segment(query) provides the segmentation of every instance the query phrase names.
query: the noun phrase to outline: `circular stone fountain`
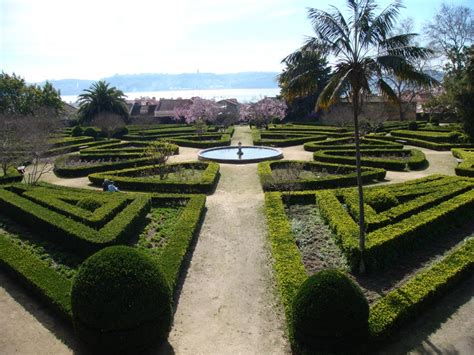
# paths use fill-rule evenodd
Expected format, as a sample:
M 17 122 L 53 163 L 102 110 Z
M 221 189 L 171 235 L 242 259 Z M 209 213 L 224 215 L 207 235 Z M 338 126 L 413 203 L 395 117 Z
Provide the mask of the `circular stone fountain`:
M 198 153 L 198 159 L 223 163 L 237 164 L 250 163 L 255 163 L 267 160 L 275 160 L 283 158 L 283 153 L 279 150 L 274 148 L 259 146 L 243 146 L 239 144 L 238 146 L 217 147 L 203 150 Z

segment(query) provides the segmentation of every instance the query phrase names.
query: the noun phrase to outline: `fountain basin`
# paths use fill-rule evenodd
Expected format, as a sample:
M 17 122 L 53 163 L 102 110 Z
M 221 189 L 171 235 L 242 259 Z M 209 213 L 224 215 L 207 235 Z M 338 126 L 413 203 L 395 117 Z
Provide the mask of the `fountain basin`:
M 280 150 L 273 148 L 261 146 L 227 146 L 225 147 L 219 147 L 202 150 L 198 154 L 198 159 L 200 160 L 215 161 L 213 162 L 236 164 L 255 163 L 268 160 L 277 160 L 283 158 L 283 154 Z M 240 148 L 242 154 L 238 154 Z

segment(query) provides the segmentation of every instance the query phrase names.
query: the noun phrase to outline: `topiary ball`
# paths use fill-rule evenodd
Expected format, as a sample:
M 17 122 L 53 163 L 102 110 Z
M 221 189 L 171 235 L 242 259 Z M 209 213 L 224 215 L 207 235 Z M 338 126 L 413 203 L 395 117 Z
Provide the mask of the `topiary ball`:
M 172 316 L 171 295 L 168 283 L 157 265 L 147 254 L 134 248 L 123 246 L 113 246 L 104 249 L 89 257 L 81 266 L 74 280 L 72 287 L 71 298 L 74 327 L 77 335 L 95 351 L 103 353 L 134 353 L 151 347 L 166 339 L 170 328 Z
M 71 132 L 71 135 L 74 137 L 82 136 L 83 132 L 82 128 L 81 127 L 77 125 L 76 127 L 75 125 Z
M 320 272 L 308 278 L 301 286 L 293 302 L 292 309 L 292 332 L 296 346 L 299 351 L 311 353 L 321 351 L 337 352 L 350 349 L 354 350 L 367 339 L 369 308 L 367 300 L 357 285 L 344 274 L 336 270 L 329 269 Z

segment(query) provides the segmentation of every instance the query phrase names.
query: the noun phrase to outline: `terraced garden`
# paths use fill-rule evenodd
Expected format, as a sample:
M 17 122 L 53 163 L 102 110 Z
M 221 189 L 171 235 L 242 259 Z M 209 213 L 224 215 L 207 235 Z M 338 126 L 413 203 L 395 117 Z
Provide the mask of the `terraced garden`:
M 66 146 L 82 145 L 79 152 L 56 159 L 56 174 L 83 187 L 100 186 L 105 179 L 114 180 L 121 190 L 142 192 L 111 193 L 63 187 L 44 183 L 34 186 L 6 181 L 0 187 L 0 266 L 11 278 L 11 282 L 26 285 L 34 301 L 43 304 L 66 323 L 55 326 L 69 328 L 60 338 L 76 351 L 79 346 L 69 325 L 75 320 L 71 305 L 71 289 L 76 275 L 87 257 L 111 245 L 125 244 L 143 252 L 158 264 L 174 295 L 174 323 L 167 342 L 160 350 L 164 352 L 191 353 L 288 353 L 295 344 L 292 328 L 294 314 L 293 301 L 301 286 L 312 273 L 331 268 L 343 271 L 360 287 L 370 306 L 368 324 L 368 350 L 383 350 L 387 341 L 393 341 L 402 329 L 411 329 L 413 320 L 426 313 L 464 279 L 472 277 L 474 258 L 474 226 L 470 218 L 474 210 L 474 180 L 459 172 L 470 162 L 470 149 L 452 151 L 463 162 L 447 176 L 438 174 L 428 149 L 404 148 L 397 132 L 363 140 L 363 174 L 365 189 L 367 240 L 364 256 L 368 272 L 362 275 L 355 272 L 359 261 L 357 196 L 353 188 L 356 183 L 351 131 L 334 127 L 291 125 L 276 125 L 260 132 L 241 127 L 206 137 L 192 134 L 194 128 L 185 126 L 145 129 L 132 126 L 126 141 L 100 142 L 99 146 L 90 145 L 95 141 L 64 138 Z M 235 144 L 268 144 L 282 147 L 283 153 L 297 159 L 245 165 L 222 165 L 195 161 L 197 149 L 190 149 L 190 141 L 219 146 L 225 134 L 227 144 Z M 166 177 L 160 177 L 142 154 L 149 142 L 158 139 L 179 145 L 170 158 Z M 423 131 L 423 137 L 433 137 L 436 144 L 459 147 L 458 134 Z M 21 348 L 22 339 L 14 336 L 0 344 L 6 349 Z M 9 326 L 15 329 L 38 320 L 22 315 Z M 392 171 L 404 176 L 404 183 L 390 184 Z M 1 314 L 11 315 L 17 308 L 6 301 Z M 38 344 L 46 349 L 52 341 L 46 336 Z M 442 164 L 456 160 L 446 153 Z M 71 352 L 66 345 L 59 352 Z

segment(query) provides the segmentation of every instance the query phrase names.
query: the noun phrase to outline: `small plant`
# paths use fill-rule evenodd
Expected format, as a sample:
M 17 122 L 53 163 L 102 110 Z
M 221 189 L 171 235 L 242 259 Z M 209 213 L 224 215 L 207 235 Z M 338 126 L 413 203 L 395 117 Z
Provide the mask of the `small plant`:
M 99 202 L 92 198 L 88 197 L 77 201 L 76 206 L 80 208 L 85 209 L 92 212 L 94 211 L 101 206 L 100 202 Z
M 142 156 L 147 157 L 151 160 L 152 169 L 146 174 L 157 175 L 160 177 L 160 180 L 164 180 L 170 172 L 166 164 L 169 158 L 174 152 L 174 146 L 166 142 L 153 142 L 148 145 L 148 146 L 144 151 Z

